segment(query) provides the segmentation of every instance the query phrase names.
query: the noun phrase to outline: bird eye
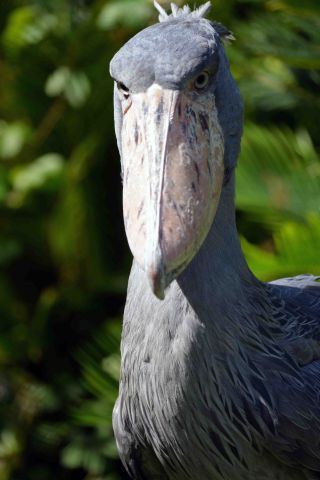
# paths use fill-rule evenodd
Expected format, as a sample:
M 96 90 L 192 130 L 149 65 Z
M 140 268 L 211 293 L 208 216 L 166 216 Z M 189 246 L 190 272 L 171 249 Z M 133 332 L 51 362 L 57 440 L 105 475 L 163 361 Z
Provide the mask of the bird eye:
M 127 87 L 121 82 L 116 82 L 122 107 L 122 112 L 124 116 L 127 113 L 130 108 L 132 104 L 132 99 L 130 95 L 130 91 L 128 87 Z
M 125 99 L 128 99 L 130 95 L 129 89 L 121 82 L 117 82 L 117 87 L 119 91 L 123 95 Z
M 209 79 L 209 73 L 205 71 L 198 75 L 198 76 L 195 80 L 194 85 L 197 90 L 202 90 L 208 85 Z

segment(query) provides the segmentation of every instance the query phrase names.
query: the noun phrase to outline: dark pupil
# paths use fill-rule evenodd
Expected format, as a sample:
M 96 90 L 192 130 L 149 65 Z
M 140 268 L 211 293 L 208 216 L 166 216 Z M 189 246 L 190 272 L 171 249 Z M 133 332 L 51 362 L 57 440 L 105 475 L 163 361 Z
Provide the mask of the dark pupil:
M 127 92 L 130 90 L 121 82 L 118 83 L 118 88 L 125 92 Z
M 206 80 L 206 76 L 204 74 L 200 74 L 202 75 L 198 76 L 197 80 L 197 84 L 200 86 L 204 84 Z

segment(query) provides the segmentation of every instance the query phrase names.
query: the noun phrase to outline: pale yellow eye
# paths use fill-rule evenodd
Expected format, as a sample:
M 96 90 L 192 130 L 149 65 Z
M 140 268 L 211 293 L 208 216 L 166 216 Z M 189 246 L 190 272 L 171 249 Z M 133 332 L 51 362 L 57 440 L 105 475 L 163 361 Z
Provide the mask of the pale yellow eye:
M 197 90 L 202 90 L 208 85 L 209 81 L 209 73 L 205 71 L 198 75 L 198 76 L 195 80 L 194 85 Z

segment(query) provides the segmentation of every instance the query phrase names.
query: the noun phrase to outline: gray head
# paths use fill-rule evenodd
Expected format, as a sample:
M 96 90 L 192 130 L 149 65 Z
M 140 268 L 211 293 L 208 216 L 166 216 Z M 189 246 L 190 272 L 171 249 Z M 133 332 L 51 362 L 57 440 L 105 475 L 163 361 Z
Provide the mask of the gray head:
M 123 205 L 126 231 L 130 247 L 136 260 L 148 275 L 152 289 L 159 298 L 163 298 L 165 289 L 186 267 L 200 248 L 213 222 L 222 190 L 236 163 L 242 130 L 242 103 L 225 55 L 222 39 L 230 37 L 230 33 L 222 25 L 210 22 L 202 17 L 210 7 L 209 2 L 193 12 L 187 6 L 180 10 L 172 3 L 172 13 L 169 17 L 158 4 L 160 23 L 147 28 L 128 41 L 117 53 L 111 61 L 110 72 L 115 81 L 115 125 L 123 172 Z

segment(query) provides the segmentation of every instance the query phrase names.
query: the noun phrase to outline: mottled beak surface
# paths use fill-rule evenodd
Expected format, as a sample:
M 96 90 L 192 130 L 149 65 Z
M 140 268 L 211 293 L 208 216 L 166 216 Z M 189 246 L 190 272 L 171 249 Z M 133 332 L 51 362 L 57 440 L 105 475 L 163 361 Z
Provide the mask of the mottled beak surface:
M 126 232 L 131 250 L 136 260 L 148 275 L 153 292 L 160 298 L 164 298 L 164 291 L 171 281 L 179 275 L 198 251 L 212 224 L 217 207 L 222 186 L 224 170 L 223 165 L 224 148 L 223 137 L 214 105 L 214 94 L 199 95 L 164 89 L 154 83 L 146 92 L 133 94 L 129 104 L 123 113 L 122 136 L 122 157 L 124 168 L 123 205 Z

